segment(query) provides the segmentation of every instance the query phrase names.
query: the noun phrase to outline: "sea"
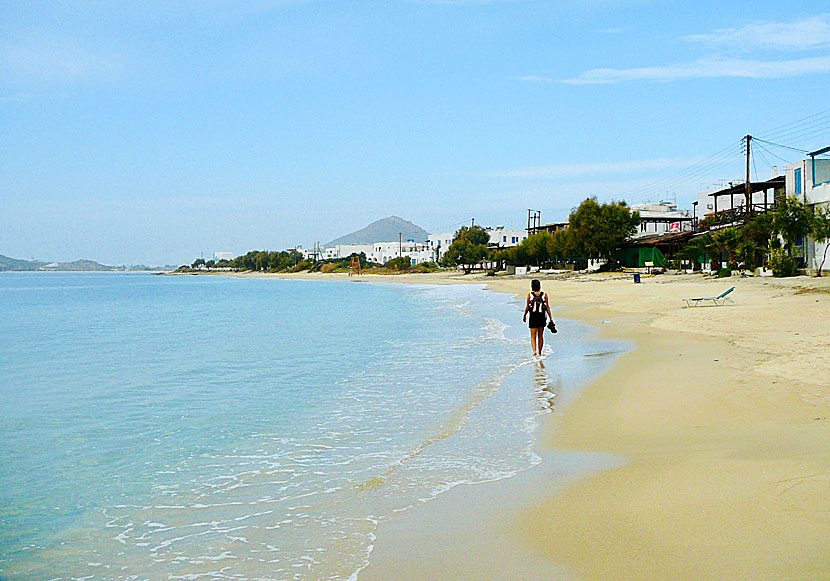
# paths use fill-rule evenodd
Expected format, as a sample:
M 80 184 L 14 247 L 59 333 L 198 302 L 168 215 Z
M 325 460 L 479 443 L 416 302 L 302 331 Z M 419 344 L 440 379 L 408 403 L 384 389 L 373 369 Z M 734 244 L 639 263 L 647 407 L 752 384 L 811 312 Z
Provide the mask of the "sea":
M 521 321 L 523 304 L 511 296 L 487 291 L 483 285 L 418 285 L 348 280 L 298 280 L 209 276 L 161 276 L 144 273 L 45 273 L 0 274 L 0 579 L 356 579 L 369 561 L 378 525 L 401 511 L 413 510 L 453 487 L 508 478 L 538 466 L 537 432 L 544 414 L 558 413 L 627 346 L 596 337 L 592 328 L 567 319 L 558 320 L 559 334 L 548 334 L 544 362 L 532 361 L 527 328 Z M 545 287 L 556 305 L 555 281 Z

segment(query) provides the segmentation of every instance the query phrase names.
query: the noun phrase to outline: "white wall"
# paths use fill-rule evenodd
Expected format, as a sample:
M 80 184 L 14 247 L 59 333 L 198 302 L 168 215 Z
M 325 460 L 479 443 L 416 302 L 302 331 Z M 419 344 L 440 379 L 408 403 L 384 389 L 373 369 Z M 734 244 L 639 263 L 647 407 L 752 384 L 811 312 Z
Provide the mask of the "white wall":
M 785 167 L 785 188 L 787 196 L 796 198 L 815 208 L 830 208 L 830 183 L 820 183 L 815 187 L 812 182 L 813 173 L 810 160 L 803 160 Z M 827 245 L 808 238 L 803 247 L 806 268 L 817 269 L 821 261 L 824 252 Z M 828 251 L 828 261 L 823 265 L 822 272 L 830 271 L 830 251 Z M 800 170 L 801 176 L 801 185 L 799 193 L 796 181 L 796 170 Z M 827 160 L 816 160 L 823 162 Z
M 501 248 L 513 247 L 518 245 L 529 236 L 526 231 L 520 231 L 510 230 L 500 227 L 498 228 L 488 228 L 487 231 L 490 237 L 490 244 L 495 245 Z

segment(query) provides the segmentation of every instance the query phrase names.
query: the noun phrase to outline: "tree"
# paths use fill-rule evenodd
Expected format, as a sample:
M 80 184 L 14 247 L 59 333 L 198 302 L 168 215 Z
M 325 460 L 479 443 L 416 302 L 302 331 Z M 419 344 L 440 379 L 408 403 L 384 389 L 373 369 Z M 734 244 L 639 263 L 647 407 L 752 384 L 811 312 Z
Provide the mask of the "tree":
M 788 197 L 784 197 L 784 199 L 777 203 L 772 212 L 772 224 L 775 232 L 781 235 L 785 242 L 788 253 L 791 257 L 793 253 L 793 248 L 797 241 L 810 233 L 811 227 L 810 208 L 805 204 L 795 198 Z
M 714 236 L 716 246 L 721 252 L 724 251 L 728 252 L 729 256 L 728 262 L 731 264 L 736 262 L 735 257 L 738 248 L 742 241 L 741 232 L 739 228 L 728 228 L 718 231 Z
M 205 261 L 203 258 L 199 258 L 194 261 L 191 265 L 193 269 L 197 269 L 204 265 L 205 265 Z
M 691 262 L 693 266 L 702 262 L 707 258 L 713 259 L 715 252 L 715 241 L 713 236 L 708 232 L 703 235 L 692 240 L 687 244 L 677 253 L 680 258 Z
M 619 246 L 634 233 L 640 221 L 638 212 L 631 212 L 625 202 L 598 203 L 596 197 L 591 197 L 582 202 L 578 208 L 571 212 L 569 219 L 569 230 L 574 238 L 575 247 L 585 258 L 611 258 Z
M 827 256 L 828 248 L 830 248 L 830 209 L 826 208 L 816 208 L 810 219 L 811 235 L 816 242 L 825 244 L 824 252 L 816 273 L 819 278 Z
M 488 250 L 487 245 L 489 241 L 489 235 L 484 228 L 477 226 L 467 227 L 465 226 L 458 230 L 454 236 L 453 241 L 446 253 L 443 259 L 443 264 L 449 266 L 464 266 L 465 273 L 469 273 L 474 265 L 483 260 L 488 254 Z
M 464 226 L 456 232 L 453 238 L 453 242 L 463 239 L 466 240 L 473 245 L 482 245 L 487 246 L 490 240 L 490 236 L 485 229 L 479 226 L 472 226 L 470 227 Z

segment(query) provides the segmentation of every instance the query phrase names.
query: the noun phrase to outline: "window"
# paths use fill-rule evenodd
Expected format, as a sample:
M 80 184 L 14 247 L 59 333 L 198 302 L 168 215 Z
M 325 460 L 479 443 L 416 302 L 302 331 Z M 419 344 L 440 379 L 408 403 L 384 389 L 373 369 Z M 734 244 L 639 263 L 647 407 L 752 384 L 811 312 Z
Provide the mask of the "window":
M 802 173 L 801 168 L 797 168 L 794 172 L 795 184 L 795 194 L 802 194 Z
M 507 237 L 505 236 L 503 236 L 503 242 L 506 242 L 507 241 Z

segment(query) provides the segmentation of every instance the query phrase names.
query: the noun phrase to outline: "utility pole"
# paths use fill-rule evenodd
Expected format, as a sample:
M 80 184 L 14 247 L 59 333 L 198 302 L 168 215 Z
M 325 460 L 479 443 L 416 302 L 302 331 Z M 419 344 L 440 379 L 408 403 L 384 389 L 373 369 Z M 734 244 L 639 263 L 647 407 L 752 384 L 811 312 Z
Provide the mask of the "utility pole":
M 745 218 L 745 223 L 748 223 L 752 204 L 752 200 L 750 167 L 751 145 L 752 135 L 746 135 L 746 179 L 745 181 L 746 187 Z
M 402 234 L 403 233 L 399 232 L 399 257 L 402 257 Z
M 540 216 L 541 212 L 537 210 L 528 209 L 528 216 L 527 229 L 528 235 L 536 233 L 540 227 Z

